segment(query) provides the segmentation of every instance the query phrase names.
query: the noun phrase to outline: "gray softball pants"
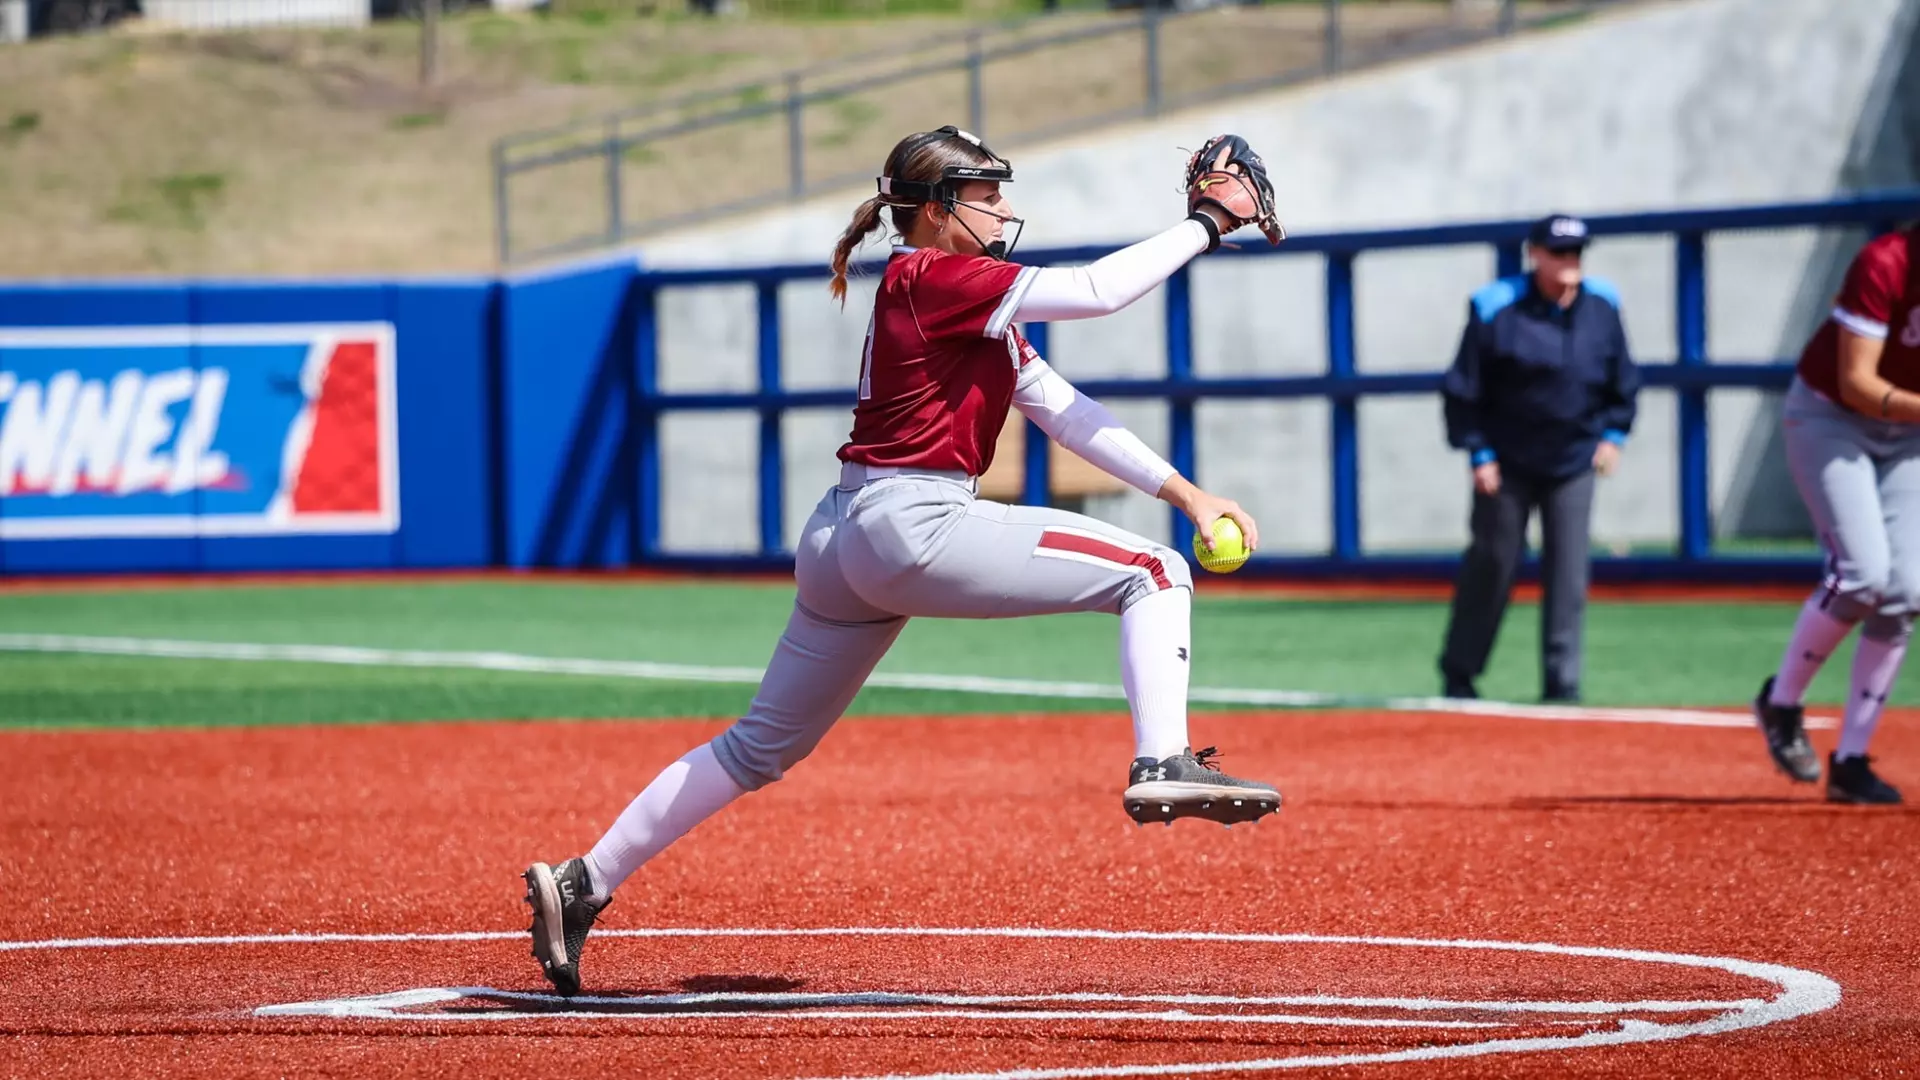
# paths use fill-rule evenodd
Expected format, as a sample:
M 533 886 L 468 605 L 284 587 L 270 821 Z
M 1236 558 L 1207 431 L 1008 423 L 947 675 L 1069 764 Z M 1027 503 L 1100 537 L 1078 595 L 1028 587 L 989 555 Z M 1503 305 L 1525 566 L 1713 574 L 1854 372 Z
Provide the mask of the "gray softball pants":
M 1920 426 L 1872 420 L 1832 402 L 1796 378 L 1786 397 L 1783 413 L 1783 434 L 1789 469 L 1827 555 L 1826 573 L 1817 595 L 1826 611 L 1844 622 L 1861 622 L 1864 636 L 1893 641 L 1910 633 L 1916 610 L 1920 610 Z
M 806 525 L 796 553 L 797 599 L 748 713 L 712 741 L 716 758 L 732 779 L 747 791 L 773 783 L 812 750 L 851 702 L 911 617 L 987 619 L 1089 611 L 1121 612 L 1136 601 L 1165 589 L 1193 587 L 1189 568 L 1172 550 L 1091 518 L 1051 508 L 1012 506 L 975 498 L 973 481 L 961 474 L 906 473 L 847 465 L 839 485 L 827 491 Z

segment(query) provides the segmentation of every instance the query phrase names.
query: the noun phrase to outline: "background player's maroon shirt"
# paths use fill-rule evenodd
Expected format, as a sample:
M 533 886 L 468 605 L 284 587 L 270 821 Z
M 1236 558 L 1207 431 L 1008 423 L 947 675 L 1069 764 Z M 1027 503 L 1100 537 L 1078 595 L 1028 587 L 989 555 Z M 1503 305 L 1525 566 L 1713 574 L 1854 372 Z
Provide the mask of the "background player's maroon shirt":
M 851 437 L 838 453 L 841 461 L 984 474 L 989 466 L 1021 373 L 1038 355 L 1012 325 L 1012 316 L 1035 270 L 981 256 L 961 256 L 935 249 L 897 249 L 884 272 L 867 338 Z
M 1914 245 L 1914 230 L 1885 234 L 1867 244 L 1853 260 L 1830 316 L 1820 327 L 1804 351 L 1797 370 L 1804 382 L 1837 403 L 1844 404 L 1839 388 L 1839 333 L 1842 327 L 1863 336 L 1885 339 L 1879 374 L 1901 389 L 1920 393 L 1920 281 L 1916 281 L 1910 252 Z

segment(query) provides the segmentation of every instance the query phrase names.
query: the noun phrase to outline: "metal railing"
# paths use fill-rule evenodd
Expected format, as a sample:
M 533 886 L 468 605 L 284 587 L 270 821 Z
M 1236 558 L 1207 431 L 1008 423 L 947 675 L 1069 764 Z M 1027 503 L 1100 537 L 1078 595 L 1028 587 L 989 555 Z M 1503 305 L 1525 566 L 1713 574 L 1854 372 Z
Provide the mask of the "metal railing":
M 852 388 L 792 391 L 781 387 L 780 287 L 785 282 L 827 278 L 828 267 L 813 266 L 641 271 L 630 295 L 636 318 L 634 422 L 629 426 L 639 489 L 636 511 L 640 562 L 651 565 L 728 569 L 784 565 L 784 457 L 780 419 L 788 409 L 852 406 Z M 1493 247 L 1500 275 L 1519 273 L 1528 221 L 1499 222 L 1292 237 L 1278 250 L 1261 245 L 1223 250 L 1209 259 L 1322 257 L 1325 264 L 1327 365 L 1318 375 L 1206 377 L 1195 375 L 1190 270 L 1180 270 L 1165 285 L 1166 377 L 1082 380 L 1078 388 L 1099 399 L 1165 400 L 1169 419 L 1169 459 L 1185 476 L 1197 473 L 1195 403 L 1212 399 L 1326 399 L 1330 402 L 1331 546 L 1325 555 L 1256 557 L 1252 565 L 1303 573 L 1347 573 L 1361 569 L 1427 575 L 1447 572 L 1451 559 L 1367 554 L 1362 549 L 1357 401 L 1369 395 L 1435 395 L 1444 373 L 1361 373 L 1356 369 L 1354 264 L 1357 255 L 1375 251 L 1479 244 Z M 1707 340 L 1707 237 L 1712 232 L 1818 226 L 1886 231 L 1920 216 L 1920 189 L 1824 202 L 1595 217 L 1588 220 L 1595 237 L 1672 236 L 1675 250 L 1675 361 L 1641 364 L 1645 386 L 1672 388 L 1678 400 L 1678 544 L 1673 554 L 1596 558 L 1596 572 L 1616 576 L 1752 577 L 1808 574 L 1813 558 L 1716 554 L 1712 539 L 1706 394 L 1713 388 L 1785 389 L 1793 374 L 1793 360 L 1780 358 L 1710 359 Z M 759 415 L 757 460 L 759 556 L 693 556 L 661 550 L 662 491 L 660 418 L 670 413 L 747 411 Z M 659 388 L 659 292 L 666 288 L 746 284 L 757 290 L 759 389 L 747 392 L 662 392 Z M 1048 438 L 1029 424 L 1025 441 L 1023 502 L 1043 506 L 1050 490 Z M 1022 264 L 1086 263 L 1111 252 L 1109 246 L 1023 252 Z M 1170 512 L 1174 550 L 1186 551 L 1193 535 L 1186 517 Z M 1025 334 L 1044 355 L 1049 345 L 1046 324 L 1027 324 Z
M 931 96 L 931 108 L 944 118 L 958 117 L 1000 149 L 1113 122 L 1160 115 L 1164 111 L 1483 40 L 1573 18 L 1624 0 L 1508 0 L 1458 16 L 1451 4 L 1347 5 L 1331 0 L 1311 4 L 1254 2 L 1170 11 L 1150 4 L 1137 13 L 1044 33 L 1044 20 L 987 28 L 922 42 L 909 49 L 864 56 L 499 140 L 492 149 L 498 258 L 506 265 L 600 248 L 758 206 L 807 197 L 869 176 L 898 130 L 878 120 L 923 121 L 925 111 L 894 111 L 888 93 L 947 79 Z M 1047 123 L 1003 131 L 988 107 L 989 67 L 1023 57 L 1057 58 L 1090 43 L 1130 37 L 1138 40 L 1139 91 L 1118 102 L 1097 101 L 1083 112 L 1051 107 Z M 1289 19 L 1320 14 L 1318 28 L 1302 22 L 1285 29 L 1285 48 L 1254 52 L 1237 72 L 1225 63 L 1184 63 L 1169 71 L 1169 38 L 1209 29 L 1201 20 L 1218 18 L 1227 35 L 1247 33 L 1246 24 L 1222 15 L 1250 7 Z M 731 186 L 711 170 L 692 183 L 672 174 L 673 144 L 693 138 L 728 139 L 750 129 L 763 136 L 778 128 L 777 138 L 762 138 L 731 163 L 740 173 L 772 181 Z M 821 114 L 851 103 L 869 111 L 879 141 L 836 154 L 819 149 Z M 1356 30 L 1348 21 L 1393 9 L 1438 13 L 1436 20 Z M 569 169 L 571 179 L 527 196 L 528 208 L 516 212 L 516 188 Z M 551 211 L 556 202 L 570 207 L 569 220 L 549 230 L 525 225 L 525 217 Z M 590 224 L 580 217 L 585 185 L 598 182 L 600 214 Z M 719 193 L 688 206 L 668 202 L 691 191 Z M 560 233 L 523 242 L 519 231 Z M 1298 62 L 1268 63 L 1291 50 Z M 1196 76 L 1219 73 L 1217 81 L 1197 84 Z M 651 176 L 633 177 L 632 171 L 653 167 Z

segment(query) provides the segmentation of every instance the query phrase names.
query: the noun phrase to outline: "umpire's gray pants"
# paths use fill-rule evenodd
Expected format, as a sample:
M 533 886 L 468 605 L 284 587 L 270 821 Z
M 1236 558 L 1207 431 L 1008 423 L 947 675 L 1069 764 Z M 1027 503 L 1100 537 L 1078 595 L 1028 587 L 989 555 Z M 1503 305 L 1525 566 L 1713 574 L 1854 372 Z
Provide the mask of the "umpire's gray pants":
M 712 742 L 717 759 L 733 780 L 748 791 L 773 783 L 813 749 L 846 709 L 911 616 L 984 619 L 1087 611 L 1120 612 L 1141 598 L 1171 588 L 1191 588 L 1190 569 L 1172 550 L 1092 518 L 1048 508 L 1013 506 L 977 499 L 966 477 L 916 474 L 871 478 L 861 466 L 849 466 L 815 508 L 795 553 L 798 598 L 748 713 Z
M 1920 604 L 1920 426 L 1876 421 L 1835 404 L 1796 378 L 1785 399 L 1783 414 L 1783 434 L 1789 469 L 1827 555 L 1826 572 L 1819 593 L 1823 607 L 1843 622 L 1863 622 L 1862 634 L 1888 641 L 1907 635 Z
M 1549 695 L 1570 695 L 1578 693 L 1581 671 L 1583 625 L 1588 591 L 1590 517 L 1595 484 L 1594 473 L 1588 470 L 1567 479 L 1547 480 L 1503 472 L 1498 493 L 1488 496 L 1475 491 L 1470 520 L 1471 541 L 1458 572 L 1440 669 L 1450 679 L 1473 680 L 1485 670 L 1522 558 L 1529 514 L 1537 506 L 1542 514 L 1542 691 Z

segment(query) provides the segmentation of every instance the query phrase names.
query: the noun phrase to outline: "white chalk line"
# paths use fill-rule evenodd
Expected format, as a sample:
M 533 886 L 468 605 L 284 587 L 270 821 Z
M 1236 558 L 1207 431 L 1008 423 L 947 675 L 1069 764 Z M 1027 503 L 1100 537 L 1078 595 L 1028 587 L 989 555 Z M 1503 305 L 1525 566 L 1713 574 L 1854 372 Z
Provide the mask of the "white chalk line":
M 1055 939 L 1273 944 L 1315 944 L 1517 953 L 1603 959 L 1721 971 L 1773 984 L 1782 991 L 1771 999 L 1623 1002 L 1451 1002 L 1438 999 L 1336 998 L 1317 1003 L 1388 1009 L 1405 1006 L 1457 1010 L 1492 1008 L 1513 1013 L 1616 1015 L 1613 1028 L 1569 1034 L 1421 1046 L 1401 1050 L 1221 1061 L 1001 1070 L 985 1072 L 822 1078 L 826 1080 L 1093 1080 L 1097 1078 L 1258 1072 L 1583 1049 L 1712 1035 L 1783 1022 L 1832 1008 L 1840 1002 L 1841 987 L 1823 975 L 1781 965 L 1701 955 L 1543 943 L 1332 935 L 1090 930 L 1022 927 L 1004 928 L 842 927 L 834 928 L 655 928 L 605 931 L 595 936 L 638 938 L 893 937 Z M 476 932 L 353 934 L 345 933 L 72 939 L 0 943 L 0 951 L 166 946 L 486 941 L 524 938 L 524 932 Z M 428 988 L 366 998 L 292 1004 L 351 1008 L 354 1002 L 378 1001 L 391 1008 L 448 1002 L 464 995 L 460 989 Z M 1710 1018 L 1686 1023 L 1655 1023 L 1620 1013 L 1688 1013 L 1715 1009 Z M 394 1019 L 445 1020 L 445 1015 L 399 1013 Z M 553 1013 L 528 1013 L 524 1019 L 552 1019 Z M 1153 1019 L 1154 1014 L 1128 1013 L 1128 1020 Z M 872 1020 L 877 1014 L 858 1011 L 854 1017 Z M 1010 1019 L 1005 1013 L 985 1012 L 992 1019 Z M 1044 997 L 1049 1001 L 1072 1001 L 1069 997 Z
M 1480 1029 L 1510 1026 L 1502 1022 L 1366 1018 L 1284 1013 L 1256 1014 L 1198 1013 L 1182 1010 L 998 1010 L 951 1008 L 877 1008 L 885 1003 L 866 1003 L 864 1008 L 832 1008 L 827 1001 L 801 1009 L 660 1010 L 650 1007 L 655 998 L 606 999 L 629 1007 L 629 1011 L 614 1012 L 580 1008 L 581 998 L 569 999 L 567 1008 L 535 1011 L 492 1010 L 461 1013 L 414 1013 L 403 1011 L 408 1006 L 492 999 L 500 993 L 489 987 L 444 988 L 449 996 L 409 1000 L 399 1007 L 380 1000 L 348 998 L 261 1006 L 253 1011 L 257 1017 L 317 1017 L 386 1020 L 510 1021 L 568 1019 L 647 1021 L 760 1019 L 794 1021 L 841 1020 L 961 1019 L 1031 1022 L 1043 1021 L 1204 1023 L 1378 1028 Z M 555 1000 L 526 994 L 529 1000 Z M 714 1004 L 732 1003 L 722 998 Z
M 1409 1012 L 1481 1012 L 1592 1017 L 1623 1013 L 1692 1013 L 1764 1006 L 1763 1000 L 1713 1001 L 1470 1001 L 1430 998 L 1373 998 L 1320 995 L 1239 995 L 1078 993 L 960 995 L 894 992 L 786 993 L 721 992 L 620 996 L 582 995 L 564 999 L 563 1007 L 529 1011 L 502 1010 L 422 1014 L 403 1011 L 423 1005 L 471 1001 L 556 1003 L 552 995 L 485 987 L 447 987 L 262 1006 L 254 1010 L 261 1017 L 308 1016 L 386 1020 L 429 1019 L 496 1021 L 537 1019 L 730 1020 L 741 1018 L 790 1020 L 849 1019 L 878 1020 L 936 1018 L 1012 1021 L 1059 1021 L 1205 1023 L 1459 1030 L 1509 1027 L 1509 1022 L 1283 1013 L 1237 1013 L 1098 1009 L 977 1009 L 977 1005 L 1110 1004 L 1221 1006 L 1240 1008 L 1275 1006 L 1364 1009 Z M 693 1009 L 700 1005 L 760 1006 L 764 1008 Z
M 883 991 L 822 993 L 718 991 L 647 995 L 643 997 L 579 995 L 564 1000 L 569 1005 L 642 1006 L 650 1007 L 740 1003 L 790 1006 L 831 1005 L 847 1006 L 1024 1004 L 1048 1002 L 1250 1006 L 1255 1005 L 1338 1007 L 1410 1011 L 1464 1011 L 1579 1014 L 1584 1015 L 1630 1012 L 1695 1012 L 1713 1009 L 1751 1008 L 1766 1004 L 1762 999 L 1603 1001 L 1479 1000 L 1389 997 L 1348 997 L 1324 995 L 1281 995 L 1129 994 L 1082 992 L 960 995 Z M 555 1002 L 552 994 L 483 987 L 445 987 L 333 999 L 337 1002 L 391 1008 L 477 997 L 514 1001 Z
M 509 652 L 408 650 L 326 645 L 247 643 L 83 635 L 0 633 L 0 652 L 106 655 L 170 659 L 313 663 L 369 667 L 438 668 L 686 682 L 758 685 L 764 672 L 759 668 L 539 656 Z M 1193 687 L 1187 696 L 1193 704 L 1299 709 L 1364 709 L 1567 722 L 1612 722 L 1724 728 L 1751 728 L 1753 719 L 1743 712 L 1684 709 L 1587 707 L 1421 697 L 1373 697 L 1275 689 Z M 876 672 L 868 678 L 867 685 L 886 688 L 1002 696 L 1125 701 L 1124 689 L 1118 684 L 1002 678 L 985 676 Z M 1831 718 L 1808 717 L 1809 728 L 1832 728 Z

